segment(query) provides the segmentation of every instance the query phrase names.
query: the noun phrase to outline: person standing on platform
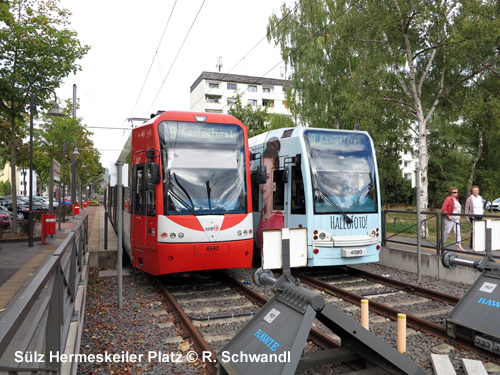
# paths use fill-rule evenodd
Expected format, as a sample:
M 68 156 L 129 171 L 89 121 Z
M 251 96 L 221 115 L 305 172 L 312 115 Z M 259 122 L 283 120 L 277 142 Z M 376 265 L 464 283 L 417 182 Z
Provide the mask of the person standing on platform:
M 484 215 L 484 202 L 482 196 L 478 195 L 480 190 L 478 186 L 472 186 L 470 191 L 471 193 L 466 202 L 465 209 L 465 214 L 473 216 L 466 216 L 466 221 L 471 223 L 473 226 L 473 221 L 482 220 L 482 215 Z M 473 246 L 473 232 L 471 232 L 470 245 L 471 249 Z
M 451 214 L 461 214 L 461 205 L 458 198 L 458 189 L 455 187 L 451 187 L 448 191 L 449 195 L 444 201 L 442 207 L 442 211 L 444 222 L 443 243 L 445 242 L 452 229 L 453 231 L 454 229 L 456 242 L 458 245 L 458 249 L 462 251 L 464 250 L 461 245 L 460 220 L 460 216 L 450 215 Z

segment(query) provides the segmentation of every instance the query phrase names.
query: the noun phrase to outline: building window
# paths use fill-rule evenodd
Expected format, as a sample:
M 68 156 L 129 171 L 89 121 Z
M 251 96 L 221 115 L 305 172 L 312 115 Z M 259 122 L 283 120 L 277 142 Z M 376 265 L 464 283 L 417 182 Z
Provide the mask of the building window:
M 257 86 L 255 85 L 248 85 L 248 91 L 251 92 L 257 92 Z
M 262 102 L 262 106 L 264 107 L 268 106 L 266 107 L 273 108 L 274 106 L 274 101 L 272 100 L 263 100 Z
M 218 104 L 220 103 L 220 99 L 219 97 L 207 96 L 206 99 L 206 103 L 214 103 Z
M 228 97 L 227 100 L 227 104 L 230 105 L 234 105 L 235 103 L 235 98 L 233 97 Z
M 270 93 L 271 91 L 271 89 L 269 88 L 264 88 L 262 89 L 263 93 Z
M 405 179 L 410 180 L 412 179 L 412 177 L 411 173 L 407 173 L 403 176 L 405 176 Z
M 252 106 L 257 106 L 257 100 L 253 99 L 248 99 L 248 104 Z
M 227 89 L 230 90 L 236 90 L 237 88 L 237 84 L 235 83 L 227 83 Z
M 289 109 L 289 105 L 288 101 L 285 100 L 282 102 L 284 107 L 287 109 Z
M 219 89 L 217 88 L 219 88 L 219 84 L 217 83 L 213 83 L 209 82 L 209 88 Z

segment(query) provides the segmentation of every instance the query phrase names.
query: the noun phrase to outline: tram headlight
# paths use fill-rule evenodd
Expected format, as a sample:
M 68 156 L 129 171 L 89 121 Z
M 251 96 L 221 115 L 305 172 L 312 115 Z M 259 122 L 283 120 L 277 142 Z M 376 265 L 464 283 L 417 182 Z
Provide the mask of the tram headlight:
M 319 234 L 319 238 L 320 240 L 324 240 L 326 236 L 324 232 L 322 232 Z
M 175 233 L 171 233 L 170 236 L 171 239 L 175 239 L 176 238 L 176 234 Z
M 179 239 L 180 238 L 183 238 L 184 236 L 184 235 L 182 232 L 178 234 Z
M 240 236 L 242 235 L 242 231 L 240 230 L 238 230 L 237 235 Z

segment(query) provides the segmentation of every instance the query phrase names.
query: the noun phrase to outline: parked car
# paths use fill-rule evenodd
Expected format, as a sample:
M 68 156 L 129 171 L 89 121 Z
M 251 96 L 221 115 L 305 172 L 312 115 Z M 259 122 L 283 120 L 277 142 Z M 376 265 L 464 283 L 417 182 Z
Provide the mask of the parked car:
M 2 205 L 0 205 L 0 213 L 4 213 L 9 215 L 9 216 L 12 221 L 13 214 L 12 212 L 8 210 L 8 208 Z
M 12 223 L 12 221 L 9 214 L 1 212 L 0 213 L 0 228 L 7 228 L 11 227 Z
M 29 206 L 25 204 L 22 202 L 17 202 L 17 221 L 21 221 L 28 217 L 29 211 Z M 0 204 L 6 207 L 9 211 L 13 211 L 12 205 L 12 201 L 11 197 L 5 196 L 1 197 L 0 198 Z
M 491 204 L 491 207 L 492 211 L 500 211 L 500 198 L 495 199 Z
M 48 210 L 48 206 L 47 204 L 38 202 L 33 199 L 32 206 L 34 211 L 44 211 Z M 18 196 L 17 199 L 18 202 L 21 202 L 26 205 L 29 206 L 29 197 L 22 196 Z
M 49 197 L 44 196 L 42 197 L 33 197 L 34 201 L 45 204 L 48 208 L 49 204 Z M 53 199 L 53 207 L 58 207 L 59 202 L 58 204 L 57 200 Z

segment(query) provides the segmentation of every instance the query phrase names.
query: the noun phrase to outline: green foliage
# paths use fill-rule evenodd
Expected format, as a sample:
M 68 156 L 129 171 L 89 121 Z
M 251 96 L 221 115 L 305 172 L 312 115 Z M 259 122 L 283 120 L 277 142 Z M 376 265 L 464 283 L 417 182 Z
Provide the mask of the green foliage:
M 35 158 L 34 168 L 40 178 L 40 182 L 43 186 L 47 186 L 49 182 L 50 159 L 52 158 L 60 164 L 62 170 L 64 161 L 65 172 L 64 175 L 66 184 L 70 183 L 70 170 L 72 159 L 71 155 L 75 142 L 79 150 L 79 155 L 77 161 L 77 167 L 85 164 L 85 173 L 80 174 L 79 177 L 84 185 L 90 182 L 99 176 L 103 175 L 104 171 L 99 161 L 100 153 L 95 149 L 92 141 L 90 138 L 91 134 L 82 123 L 82 118 L 72 118 L 72 100 L 68 98 L 61 107 L 61 112 L 66 116 L 57 118 L 50 119 L 46 116 L 47 122 L 41 123 L 38 129 L 35 129 Z M 66 144 L 66 154 L 63 153 L 63 144 Z
M 2 128 L 0 132 L 6 135 L 0 142 L 9 147 L 8 153 L 12 170 L 16 170 L 18 153 L 30 118 L 28 111 L 30 100 L 32 96 L 43 109 L 48 107 L 47 100 L 53 96 L 52 90 L 60 85 L 65 77 L 80 70 L 80 66 L 76 62 L 87 54 L 90 47 L 81 45 L 75 31 L 69 29 L 69 11 L 58 7 L 58 0 L 37 1 L 33 0 L 13 0 L 0 3 L 0 19 L 3 23 L 0 29 L 0 95 L 0 116 Z M 16 197 L 16 175 L 12 174 L 12 195 Z M 15 214 L 13 226 L 17 227 Z M 16 207 L 14 199 L 14 212 Z
M 9 195 L 11 191 L 11 184 L 9 180 L 5 181 L 0 181 L 0 196 L 7 195 Z
M 378 156 L 384 193 L 400 182 L 390 175 L 398 173 L 395 160 L 398 151 L 408 148 L 408 138 L 417 136 L 418 155 L 422 169 L 422 208 L 426 210 L 428 195 L 433 205 L 441 200 L 441 190 L 460 179 L 464 187 L 477 182 L 477 176 L 486 176 L 478 167 L 498 171 L 498 164 L 488 166 L 483 162 L 485 153 L 493 157 L 497 151 L 489 148 L 486 134 L 498 134 L 498 121 L 487 121 L 485 107 L 472 105 L 487 97 L 482 86 L 494 75 L 497 89 L 500 39 L 500 9 L 495 1 L 466 0 L 459 2 L 423 2 L 419 0 L 409 0 L 404 2 L 363 0 L 355 2 L 311 0 L 282 6 L 280 14 L 271 16 L 268 25 L 269 39 L 281 48 L 283 59 L 290 69 L 293 88 L 289 93 L 292 113 L 310 126 L 351 129 L 358 125 L 360 129 L 369 131 L 373 138 Z M 498 105 L 488 98 L 490 114 L 498 109 Z M 485 136 L 484 149 L 479 141 L 481 133 Z M 481 181 L 486 186 L 499 186 L 496 178 L 494 184 Z M 416 134 L 411 133 L 416 124 Z M 491 141 L 499 141 L 495 135 Z
M 228 111 L 228 114 L 232 115 L 242 122 L 248 129 L 248 136 L 252 137 L 268 130 L 267 128 L 268 116 L 267 107 L 256 107 L 255 109 L 249 104 L 243 106 L 241 102 L 241 97 L 240 93 L 235 95 L 234 102 Z
M 386 189 L 383 194 L 384 204 L 393 205 L 403 204 L 407 206 L 414 205 L 416 201 L 416 188 L 412 188 L 411 184 L 411 180 L 403 179 L 396 185 L 394 185 L 390 188 L 388 188 L 388 185 L 385 185 Z

